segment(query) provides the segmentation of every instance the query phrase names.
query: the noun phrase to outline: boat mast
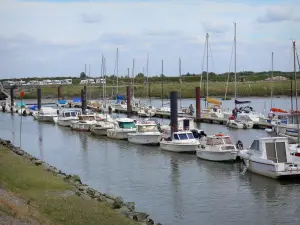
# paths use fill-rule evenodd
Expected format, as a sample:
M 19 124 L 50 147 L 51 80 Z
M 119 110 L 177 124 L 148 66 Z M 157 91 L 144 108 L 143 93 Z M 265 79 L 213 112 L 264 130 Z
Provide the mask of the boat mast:
M 149 58 L 149 54 L 147 54 L 147 58 L 146 69 L 146 79 L 147 91 L 147 95 L 146 93 L 147 99 L 148 97 L 151 105 L 151 99 L 149 95 L 149 90 L 148 75 L 148 70 Z
M 207 98 L 208 100 L 208 46 L 209 36 L 207 32 L 206 39 L 207 47 L 206 45 L 207 49 L 206 48 L 207 52 L 207 63 L 206 67 L 207 65 L 206 74 L 206 108 L 208 107 L 208 103 Z
M 117 79 L 116 90 L 116 94 L 118 94 L 118 73 L 119 59 L 119 52 L 117 47 L 116 60 L 116 71 Z
M 235 72 L 235 100 L 237 100 L 237 80 L 236 65 L 236 23 L 234 23 L 234 44 L 235 56 L 234 60 L 235 58 L 235 63 L 233 64 L 235 64 L 234 68 Z
M 102 57 L 101 70 L 101 77 L 103 80 L 103 76 L 104 72 L 103 74 L 104 70 L 104 57 L 102 53 Z M 103 105 L 104 103 L 104 83 L 102 83 L 102 95 Z
M 163 106 L 163 93 L 164 95 L 163 86 L 163 61 L 162 59 L 161 71 L 162 69 L 161 80 L 161 88 L 162 88 L 161 92 L 162 104 L 162 108 Z
M 132 97 L 134 100 L 134 81 L 135 77 L 134 73 L 135 65 L 135 59 L 133 59 L 132 73 L 132 82 L 133 88 L 132 93 Z
M 180 89 L 180 102 L 179 106 L 181 109 L 182 105 L 181 101 L 182 99 L 182 87 L 181 72 L 181 58 L 179 58 L 179 75 Z
M 271 108 L 273 108 L 273 55 L 274 55 L 272 51 L 272 64 L 271 62 L 272 66 L 271 79 Z
M 295 96 L 296 100 L 295 98 L 296 108 L 296 120 L 297 124 L 298 138 L 297 143 L 298 141 L 298 147 L 299 145 L 300 137 L 299 126 L 299 122 L 298 107 L 297 94 L 298 96 L 297 91 L 297 79 L 296 62 L 296 41 L 293 41 L 293 48 L 294 64 L 294 73 L 295 89 Z

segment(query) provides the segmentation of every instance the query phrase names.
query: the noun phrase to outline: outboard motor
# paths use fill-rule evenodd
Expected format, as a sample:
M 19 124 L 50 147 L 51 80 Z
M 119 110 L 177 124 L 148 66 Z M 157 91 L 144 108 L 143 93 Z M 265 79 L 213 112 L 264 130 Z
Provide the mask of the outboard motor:
M 112 107 L 110 105 L 108 108 L 109 114 L 113 113 L 112 112 Z
M 22 116 L 27 116 L 27 113 L 25 109 L 24 110 L 22 113 Z
M 191 130 L 191 131 L 193 135 L 196 139 L 200 138 L 200 135 L 197 130 Z
M 239 139 L 236 144 L 236 148 L 240 150 L 244 149 L 243 148 L 243 144 Z

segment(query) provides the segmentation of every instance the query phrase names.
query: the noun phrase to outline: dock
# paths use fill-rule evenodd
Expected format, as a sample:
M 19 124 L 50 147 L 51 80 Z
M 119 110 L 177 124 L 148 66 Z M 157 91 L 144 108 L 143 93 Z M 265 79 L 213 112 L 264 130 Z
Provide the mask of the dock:
M 204 123 L 215 124 L 226 125 L 226 124 L 228 120 L 224 118 L 210 117 L 206 116 L 199 119 L 198 120 L 195 116 L 189 115 L 191 114 L 178 113 L 179 118 L 180 117 L 193 118 L 195 122 L 200 122 Z M 260 122 L 254 122 L 254 124 L 253 128 L 260 129 L 272 128 L 272 125 L 266 122 L 262 122 L 264 121 Z M 169 112 L 161 112 L 157 111 L 153 117 L 158 118 L 166 118 L 170 119 L 171 115 Z M 118 113 L 126 114 L 127 112 L 127 110 L 126 109 L 120 110 L 122 109 L 116 109 L 115 112 Z M 132 113 L 136 115 L 137 115 L 137 109 L 132 109 Z

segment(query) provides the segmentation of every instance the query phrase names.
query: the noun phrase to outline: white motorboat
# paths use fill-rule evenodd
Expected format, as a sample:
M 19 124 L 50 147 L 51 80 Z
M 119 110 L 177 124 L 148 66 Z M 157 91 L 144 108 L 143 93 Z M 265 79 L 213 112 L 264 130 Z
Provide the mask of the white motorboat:
M 36 114 L 35 115 L 35 116 L 38 121 L 49 122 L 53 122 L 53 118 L 57 117 L 58 113 L 58 109 L 50 107 L 41 107 L 40 111 Z
M 183 153 L 193 153 L 196 151 L 196 147 L 200 144 L 199 140 L 196 140 L 191 131 L 180 131 L 178 132 L 174 132 L 172 136 L 172 138 L 165 139 L 164 137 L 162 141 L 160 141 L 160 147 L 162 150 L 174 152 Z
M 56 104 L 57 106 L 61 108 L 62 107 L 67 107 L 69 105 L 67 100 L 61 99 L 62 100 L 58 100 Z
M 232 161 L 236 160 L 237 156 L 239 150 L 236 147 L 232 142 L 230 137 L 228 136 L 224 136 L 224 134 L 217 134 L 212 136 L 202 137 L 200 140 L 200 144 L 196 149 L 197 156 L 202 159 L 213 161 Z
M 196 125 L 193 118 L 179 117 L 178 120 L 178 131 L 184 131 L 188 130 L 188 131 L 197 129 Z M 164 137 L 170 137 L 171 135 L 171 127 L 168 125 L 161 125 L 160 128 L 163 133 L 164 133 Z
M 134 120 L 127 118 L 119 118 L 115 120 L 114 124 L 114 128 L 110 129 L 107 130 L 107 136 L 110 138 L 122 140 L 127 140 L 129 132 L 130 133 L 135 133 L 136 131 L 136 126 L 134 122 Z
M 101 120 L 103 121 L 97 121 L 97 123 L 93 124 L 92 126 L 91 124 L 90 130 L 92 134 L 97 135 L 103 136 L 107 136 L 107 130 L 109 129 L 113 129 L 115 126 L 113 122 L 111 121 Z
M 285 179 L 289 178 L 300 177 L 300 167 L 294 162 L 291 154 L 289 149 L 288 138 L 282 137 L 266 137 L 258 140 L 254 140 L 252 144 L 249 149 L 242 150 L 237 154 L 243 160 L 248 171 L 268 177 L 278 179 Z
M 78 116 L 78 120 L 74 121 L 71 121 L 71 122 L 70 126 L 72 130 L 83 131 L 89 131 L 91 126 L 97 122 L 94 114 L 89 114 L 85 115 L 80 115 Z
M 138 144 L 149 145 L 159 145 L 159 143 L 161 139 L 161 134 L 158 130 L 157 125 L 155 122 L 151 121 L 144 121 L 140 123 L 137 123 L 136 125 L 137 129 L 135 133 L 129 133 L 128 136 L 128 141 L 132 143 Z
M 238 118 L 236 119 L 230 119 L 228 120 L 226 125 L 231 128 L 240 129 L 252 129 L 254 125 L 254 122 L 249 120 L 243 120 Z
M 138 112 L 137 111 L 139 117 L 153 117 L 155 115 L 155 111 L 149 108 L 143 107 L 139 109 Z
M 294 162 L 300 163 L 300 145 L 298 144 L 290 144 L 289 146 L 289 150 L 291 155 Z
M 72 121 L 76 121 L 79 120 L 79 117 L 78 117 L 81 113 L 81 109 L 65 109 L 67 110 L 62 110 L 58 116 L 58 117 L 53 118 L 55 123 L 55 119 L 58 125 L 66 127 L 70 127 Z

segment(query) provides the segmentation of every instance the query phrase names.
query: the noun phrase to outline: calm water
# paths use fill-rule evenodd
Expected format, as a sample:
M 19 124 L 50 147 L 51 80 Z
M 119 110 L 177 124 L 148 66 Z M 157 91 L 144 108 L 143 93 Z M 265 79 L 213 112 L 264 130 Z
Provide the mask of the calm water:
M 102 192 L 123 196 L 125 201 L 136 201 L 137 210 L 148 212 L 155 221 L 168 225 L 190 224 L 188 225 L 229 224 L 300 224 L 300 184 L 284 183 L 248 173 L 243 174 L 237 164 L 226 164 L 203 161 L 192 155 L 175 154 L 161 151 L 156 147 L 148 147 L 130 144 L 126 141 L 117 141 L 104 138 L 93 137 L 88 133 L 82 133 L 50 124 L 35 122 L 32 117 L 23 117 L 22 134 L 22 148 L 39 158 L 44 160 L 68 173 L 78 174 L 82 179 L 86 183 Z M 242 140 L 245 145 L 250 145 L 253 139 L 257 137 L 262 137 L 268 135 L 262 130 L 229 130 L 224 126 L 209 124 L 199 124 L 209 135 L 220 131 L 231 135 L 234 141 Z M 21 117 L 0 113 L 0 137 L 12 140 L 14 144 L 19 145 L 20 121 Z M 266 99 L 254 99 L 253 104 L 258 111 L 263 111 Z M 274 99 L 277 107 L 288 107 L 288 99 Z M 184 105 L 194 102 L 191 100 L 184 100 Z

